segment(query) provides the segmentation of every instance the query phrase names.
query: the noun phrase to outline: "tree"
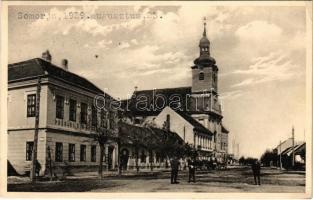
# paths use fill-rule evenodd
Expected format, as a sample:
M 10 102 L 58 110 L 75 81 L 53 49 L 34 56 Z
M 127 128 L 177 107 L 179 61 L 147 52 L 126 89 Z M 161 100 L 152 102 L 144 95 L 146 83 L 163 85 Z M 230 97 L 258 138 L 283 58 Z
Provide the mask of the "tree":
M 241 158 L 240 156 L 239 163 L 240 165 L 244 165 L 245 163 L 245 159 L 243 155 Z
M 255 161 L 259 160 L 258 159 L 250 157 L 245 158 L 243 155 L 241 158 L 240 156 L 239 163 L 241 165 L 252 165 Z
M 110 139 L 115 139 L 115 135 L 114 134 L 111 130 L 104 128 L 98 128 L 95 135 L 95 139 L 98 143 L 100 147 L 100 156 L 99 163 L 100 161 L 99 168 L 98 172 L 100 177 L 101 179 L 103 176 L 103 159 L 105 152 L 105 144 L 107 144 Z
M 103 158 L 105 154 L 105 145 L 110 141 L 119 141 L 119 134 L 118 136 L 119 128 L 119 121 L 120 119 L 119 110 L 111 108 L 111 102 L 115 101 L 110 96 L 106 95 L 105 95 L 105 101 L 103 101 L 98 99 L 95 103 L 94 108 L 99 109 L 100 107 L 100 121 L 98 117 L 97 118 L 97 125 L 95 129 L 94 139 L 97 141 L 100 147 L 100 157 L 99 161 L 100 163 L 98 172 L 101 179 L 103 176 Z M 89 126 L 91 122 L 91 127 L 92 125 L 92 119 L 89 119 Z M 119 161 L 118 164 L 120 165 Z M 119 144 L 118 147 L 119 149 Z
M 262 155 L 260 161 L 261 159 L 261 163 L 265 166 L 271 166 L 274 162 L 276 165 L 277 161 L 277 154 L 272 151 L 274 150 L 271 150 L 267 149 Z
M 140 147 L 142 147 L 147 140 L 146 139 L 143 133 L 143 131 L 144 131 L 142 127 L 131 125 L 121 121 L 119 125 L 119 139 L 121 144 L 130 144 L 134 147 L 135 151 L 135 162 L 137 173 L 139 172 L 139 162 L 138 164 L 139 156 L 139 151 Z
M 161 153 L 164 156 L 169 159 L 175 157 L 181 158 L 185 157 L 185 152 L 187 152 L 186 147 L 184 144 L 184 142 L 177 134 L 166 130 L 162 130 L 160 133 L 160 137 L 158 143 L 158 149 Z

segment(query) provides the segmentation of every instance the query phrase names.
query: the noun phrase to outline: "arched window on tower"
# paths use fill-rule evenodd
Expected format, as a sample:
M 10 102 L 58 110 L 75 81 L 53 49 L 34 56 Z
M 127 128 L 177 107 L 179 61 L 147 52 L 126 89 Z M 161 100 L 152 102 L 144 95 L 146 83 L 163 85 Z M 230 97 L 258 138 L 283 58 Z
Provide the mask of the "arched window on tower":
M 201 72 L 199 74 L 199 80 L 204 80 L 204 74 L 205 73 Z

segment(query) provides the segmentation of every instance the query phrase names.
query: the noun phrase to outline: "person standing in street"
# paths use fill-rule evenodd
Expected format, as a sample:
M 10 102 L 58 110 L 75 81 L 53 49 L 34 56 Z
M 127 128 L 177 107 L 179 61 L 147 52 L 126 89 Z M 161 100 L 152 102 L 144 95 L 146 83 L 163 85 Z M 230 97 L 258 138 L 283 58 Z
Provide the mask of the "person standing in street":
M 179 166 L 179 162 L 175 156 L 171 161 L 171 184 L 177 184 L 180 182 L 177 182 L 178 172 Z
M 189 159 L 188 160 L 188 165 L 189 173 L 189 177 L 188 181 L 190 184 L 192 178 L 193 180 L 194 184 L 196 182 L 195 177 L 195 170 L 196 170 L 195 166 L 195 162 Z
M 256 160 L 257 161 L 253 162 L 252 166 L 252 170 L 253 172 L 255 185 L 261 185 L 260 182 L 260 172 L 261 168 L 260 163 Z

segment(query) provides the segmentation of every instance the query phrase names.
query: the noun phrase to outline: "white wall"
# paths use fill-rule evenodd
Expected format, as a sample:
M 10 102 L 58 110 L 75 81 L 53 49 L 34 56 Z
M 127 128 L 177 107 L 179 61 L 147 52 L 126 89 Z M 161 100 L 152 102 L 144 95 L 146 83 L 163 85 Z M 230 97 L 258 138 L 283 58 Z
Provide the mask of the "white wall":
M 168 114 L 169 116 L 170 114 L 170 129 L 172 132 L 176 132 L 185 142 L 193 145 L 194 143 L 194 135 L 193 126 L 178 114 L 175 111 L 168 107 L 167 107 L 163 109 L 163 110 L 159 115 L 155 117 L 154 122 L 157 126 L 161 128 L 166 120 Z

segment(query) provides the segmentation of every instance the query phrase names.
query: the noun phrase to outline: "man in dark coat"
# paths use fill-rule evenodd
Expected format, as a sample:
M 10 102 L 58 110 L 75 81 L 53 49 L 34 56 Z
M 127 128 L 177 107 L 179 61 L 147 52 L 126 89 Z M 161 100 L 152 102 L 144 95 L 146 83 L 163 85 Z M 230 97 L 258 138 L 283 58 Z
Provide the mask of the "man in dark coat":
M 179 160 L 178 162 L 177 158 L 173 158 L 171 161 L 171 184 L 177 184 L 180 182 L 177 182 L 178 171 L 179 167 Z
M 188 162 L 189 173 L 189 177 L 188 181 L 190 184 L 191 180 L 192 178 L 194 183 L 196 182 L 195 177 L 195 173 L 196 169 L 195 166 L 195 162 L 189 159 Z
M 254 177 L 255 185 L 260 185 L 260 173 L 261 167 L 259 162 L 258 161 L 254 161 L 256 162 L 253 162 L 252 167 L 252 169 Z

